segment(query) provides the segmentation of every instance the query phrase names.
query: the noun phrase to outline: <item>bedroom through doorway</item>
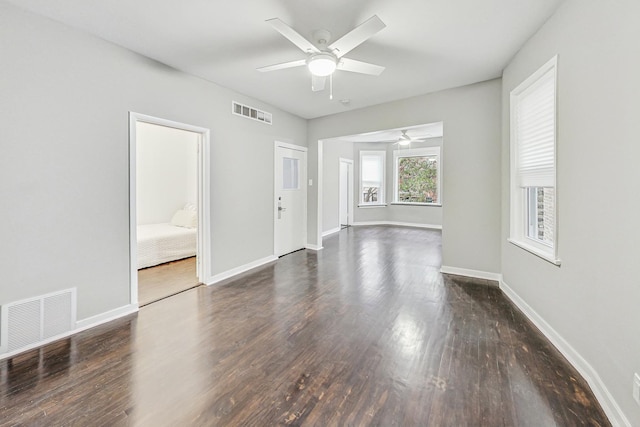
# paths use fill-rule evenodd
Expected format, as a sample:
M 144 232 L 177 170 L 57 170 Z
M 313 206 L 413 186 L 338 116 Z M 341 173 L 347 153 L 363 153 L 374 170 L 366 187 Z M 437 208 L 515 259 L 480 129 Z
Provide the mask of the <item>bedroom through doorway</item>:
M 133 114 L 130 126 L 131 160 L 131 264 L 132 303 L 143 306 L 198 286 L 202 283 L 203 274 L 201 262 L 204 234 L 200 228 L 207 225 L 202 211 L 203 175 L 203 141 L 208 139 L 208 131 L 177 123 Z

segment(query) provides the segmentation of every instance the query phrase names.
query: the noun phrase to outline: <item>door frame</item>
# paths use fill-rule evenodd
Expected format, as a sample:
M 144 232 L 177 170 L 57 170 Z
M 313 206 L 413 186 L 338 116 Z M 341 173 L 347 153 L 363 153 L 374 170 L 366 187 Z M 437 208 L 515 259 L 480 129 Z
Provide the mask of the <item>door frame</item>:
M 354 193 L 354 161 L 351 159 L 343 158 L 339 158 L 339 166 L 343 164 L 347 164 L 347 187 L 348 191 L 347 200 L 347 226 L 353 225 L 353 219 L 354 211 L 353 207 L 354 199 L 353 197 Z M 341 227 L 341 213 L 342 199 L 341 195 L 342 189 L 342 179 L 341 168 L 339 167 L 339 201 L 338 205 L 339 209 L 338 216 L 338 226 Z
M 129 247 L 130 271 L 130 304 L 138 306 L 137 235 L 137 204 L 136 183 L 137 160 L 136 156 L 137 140 L 136 124 L 140 122 L 193 132 L 199 134 L 197 163 L 198 171 L 198 187 L 197 191 L 198 199 L 198 215 L 196 269 L 197 277 L 200 283 L 205 283 L 211 272 L 210 213 L 210 129 L 138 113 L 129 111 L 129 217 L 130 239 Z
M 273 167 L 273 201 L 273 252 L 274 256 L 278 257 L 276 250 L 276 241 L 277 237 L 276 233 L 277 210 L 278 205 L 276 200 L 277 194 L 277 186 L 278 178 L 276 174 L 278 158 L 277 151 L 278 147 L 304 152 L 304 161 L 305 175 L 308 180 L 308 148 L 303 146 L 279 141 L 275 140 L 274 143 L 274 150 L 273 154 L 274 158 Z M 301 185 L 303 192 L 303 198 L 304 202 L 303 209 L 303 234 L 302 238 L 303 242 L 303 248 L 307 248 L 307 192 L 307 182 L 302 182 Z

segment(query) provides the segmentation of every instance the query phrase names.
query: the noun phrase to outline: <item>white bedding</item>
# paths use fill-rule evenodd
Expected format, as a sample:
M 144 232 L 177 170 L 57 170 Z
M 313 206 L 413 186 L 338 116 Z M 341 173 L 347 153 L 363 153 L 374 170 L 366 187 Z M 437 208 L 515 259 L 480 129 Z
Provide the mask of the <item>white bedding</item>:
M 189 257 L 196 255 L 197 229 L 180 227 L 165 223 L 160 224 L 155 224 L 139 225 L 137 228 L 137 253 L 138 269 L 152 266 L 171 261 Z

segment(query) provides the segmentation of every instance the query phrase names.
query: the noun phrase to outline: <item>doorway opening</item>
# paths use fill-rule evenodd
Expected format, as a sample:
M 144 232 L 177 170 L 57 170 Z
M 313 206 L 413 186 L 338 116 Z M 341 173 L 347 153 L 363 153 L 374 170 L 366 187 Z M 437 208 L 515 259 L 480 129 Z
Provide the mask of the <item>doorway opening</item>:
M 354 186 L 353 181 L 353 160 L 350 159 L 340 158 L 339 183 L 339 220 L 340 228 L 343 229 L 351 226 L 353 222 L 353 190 Z
M 195 287 L 205 281 L 209 270 L 209 188 L 209 130 L 207 129 L 130 112 L 130 221 L 131 303 L 143 306 Z
M 349 226 L 382 225 L 394 225 L 442 230 L 444 180 L 442 176 L 444 153 L 444 122 L 433 122 L 390 129 L 370 131 L 318 140 L 318 195 L 317 238 L 318 246 L 322 247 L 323 238 L 336 234 Z

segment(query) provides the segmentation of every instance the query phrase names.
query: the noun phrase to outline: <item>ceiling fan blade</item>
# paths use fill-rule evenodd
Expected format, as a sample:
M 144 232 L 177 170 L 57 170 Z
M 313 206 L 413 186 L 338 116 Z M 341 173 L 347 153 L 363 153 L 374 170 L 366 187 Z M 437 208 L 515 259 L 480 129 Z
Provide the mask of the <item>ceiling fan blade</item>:
M 303 51 L 307 53 L 317 53 L 321 51 L 309 41 L 288 25 L 278 18 L 274 18 L 266 21 L 275 29 L 299 48 Z
M 306 65 L 306 61 L 306 59 L 299 60 L 282 63 L 272 65 L 263 67 L 257 68 L 257 71 L 263 72 L 267 72 L 272 71 L 295 67 L 302 66 Z
M 412 141 L 410 142 L 424 142 L 429 140 L 433 136 L 430 134 L 423 134 L 423 136 L 417 137 L 410 137 L 408 138 Z
M 346 58 L 341 58 L 337 68 L 341 70 L 364 74 L 372 75 L 377 76 L 381 74 L 385 69 L 385 67 L 373 64 L 355 60 Z
M 326 81 L 326 76 L 318 76 L 312 75 L 312 91 L 316 92 L 324 90 Z
M 356 47 L 381 30 L 386 27 L 386 26 L 378 16 L 375 15 L 330 45 L 329 48 L 339 58 L 341 57 Z

